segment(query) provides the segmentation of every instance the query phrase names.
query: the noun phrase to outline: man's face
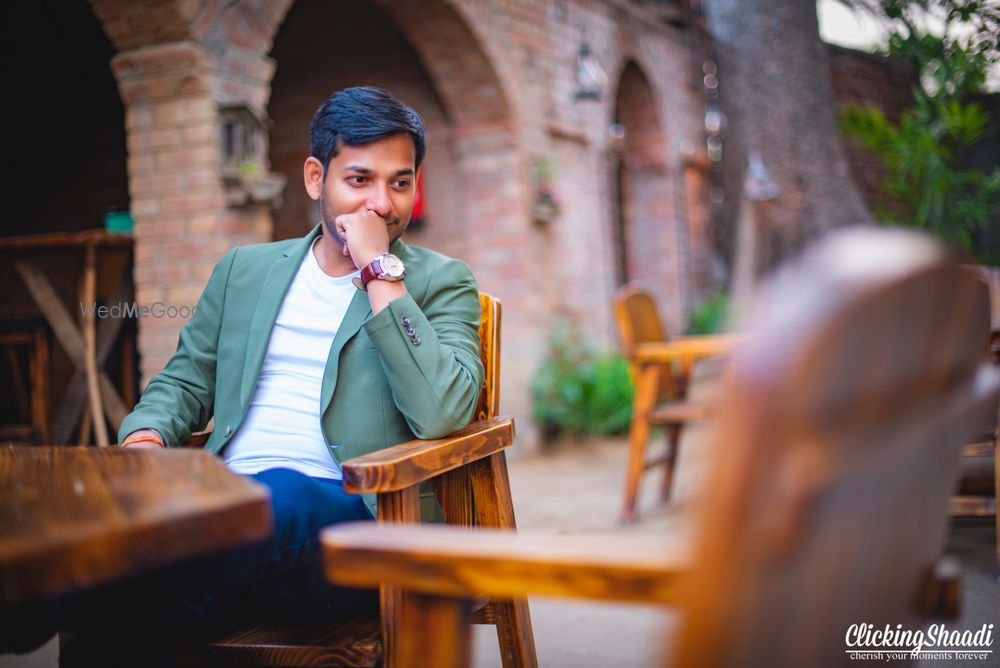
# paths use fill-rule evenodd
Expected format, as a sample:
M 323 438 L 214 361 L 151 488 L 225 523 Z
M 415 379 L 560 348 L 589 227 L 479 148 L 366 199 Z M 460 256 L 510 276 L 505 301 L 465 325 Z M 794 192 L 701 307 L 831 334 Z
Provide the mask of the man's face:
M 412 138 L 405 133 L 391 136 L 366 145 L 356 146 L 343 145 L 336 156 L 331 159 L 324 183 L 322 178 L 321 166 L 313 157 L 306 163 L 306 186 L 311 198 L 319 200 L 325 232 L 343 245 L 343 240 L 336 234 L 334 223 L 337 216 L 372 210 L 386 221 L 390 243 L 399 238 L 409 223 L 415 196 L 415 148 Z M 310 172 L 310 160 L 314 163 Z

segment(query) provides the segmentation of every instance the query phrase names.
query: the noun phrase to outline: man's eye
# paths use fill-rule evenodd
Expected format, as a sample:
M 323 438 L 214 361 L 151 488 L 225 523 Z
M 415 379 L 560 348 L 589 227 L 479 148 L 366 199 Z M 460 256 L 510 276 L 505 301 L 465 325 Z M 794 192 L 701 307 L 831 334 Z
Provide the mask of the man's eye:
M 354 185 L 361 185 L 367 182 L 367 177 L 358 175 L 348 177 L 348 182 Z
M 402 179 L 395 181 L 395 186 L 399 189 L 407 189 L 410 185 L 411 181 L 406 179 Z

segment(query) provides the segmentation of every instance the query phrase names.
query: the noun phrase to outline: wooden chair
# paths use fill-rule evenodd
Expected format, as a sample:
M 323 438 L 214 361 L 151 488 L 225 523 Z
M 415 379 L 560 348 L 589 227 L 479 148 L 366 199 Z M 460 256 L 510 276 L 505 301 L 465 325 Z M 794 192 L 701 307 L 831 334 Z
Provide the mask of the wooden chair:
M 629 457 L 626 475 L 624 504 L 621 520 L 626 523 L 635 521 L 638 490 L 642 474 L 651 468 L 662 465 L 661 499 L 666 500 L 670 492 L 683 426 L 689 422 L 710 417 L 715 407 L 689 402 L 686 398 L 689 379 L 693 363 L 702 358 L 717 356 L 730 350 L 737 339 L 731 335 L 683 337 L 667 341 L 654 299 L 650 293 L 637 286 L 630 284 L 621 288 L 615 298 L 614 309 L 619 333 L 636 387 L 632 422 L 629 435 Z M 666 427 L 666 449 L 662 455 L 647 458 L 646 449 L 652 427 L 662 426 Z
M 412 441 L 342 463 L 344 486 L 349 492 L 378 494 L 378 524 L 419 522 L 419 485 L 430 480 L 449 524 L 477 526 L 514 531 L 515 523 L 504 450 L 514 443 L 513 418 L 499 417 L 501 301 L 481 292 L 482 320 L 480 328 L 481 356 L 487 372 L 472 425 L 444 439 Z M 409 667 L 396 659 L 396 652 L 407 640 L 399 636 L 399 616 L 410 600 L 399 588 L 383 587 L 380 593 L 381 619 L 369 616 L 338 623 L 306 626 L 258 625 L 204 645 L 185 650 L 178 658 L 179 665 L 226 666 L 364 666 Z M 519 596 L 477 601 L 477 623 L 496 624 L 504 667 L 537 667 L 527 598 Z M 203 432 L 193 442 L 203 444 L 207 436 Z
M 13 395 L 13 407 L 17 415 L 14 421 L 0 425 L 0 441 L 12 441 L 37 444 L 51 442 L 49 406 L 49 330 L 43 320 L 12 320 L 0 322 L 0 347 L 3 351 L 3 359 L 0 365 L 5 366 L 6 383 Z M 25 374 L 21 356 L 18 351 L 27 349 L 27 369 Z
M 692 545 L 672 543 L 663 537 L 513 536 L 491 531 L 461 532 L 444 527 L 374 527 L 354 524 L 328 528 L 323 535 L 328 578 L 354 586 L 384 583 L 418 592 L 419 604 L 405 611 L 402 623 L 407 666 L 445 668 L 468 665 L 470 598 L 475 595 L 513 596 L 529 593 L 678 605 L 682 624 L 671 665 L 698 668 L 839 666 L 851 663 L 844 635 L 859 622 L 919 629 L 928 612 L 943 609 L 957 582 L 932 577 L 946 537 L 948 498 L 955 478 L 961 445 L 1000 395 L 1000 373 L 984 361 L 988 315 L 985 288 L 965 270 L 949 264 L 936 242 L 901 230 L 859 229 L 835 235 L 804 257 L 799 270 L 778 281 L 775 293 L 759 303 L 754 337 L 741 344 L 729 368 L 718 434 L 721 445 Z
M 962 451 L 963 458 L 974 461 L 981 458 L 993 458 L 992 494 L 983 493 L 987 490 L 971 490 L 965 489 L 978 483 L 978 487 L 983 488 L 983 480 L 967 480 L 965 475 L 960 481 L 957 492 L 950 500 L 950 515 L 957 517 L 968 516 L 993 517 L 996 529 L 995 547 L 998 572 L 1000 572 L 1000 514 L 997 507 L 1000 496 L 1000 459 L 996 453 L 997 441 L 1000 436 L 1000 406 L 993 416 L 989 428 L 985 429 L 974 439 L 965 445 Z M 991 299 L 991 331 L 990 354 L 995 364 L 1000 365 L 1000 267 L 979 266 L 975 269 L 988 286 Z

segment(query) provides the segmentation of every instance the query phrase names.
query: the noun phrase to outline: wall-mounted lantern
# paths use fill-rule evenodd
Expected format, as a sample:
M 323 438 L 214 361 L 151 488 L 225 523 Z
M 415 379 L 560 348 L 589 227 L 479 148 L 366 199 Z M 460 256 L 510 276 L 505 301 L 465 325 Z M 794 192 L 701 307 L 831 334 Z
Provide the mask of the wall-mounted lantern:
M 577 56 L 575 70 L 575 83 L 574 100 L 583 100 L 600 101 L 608 81 L 607 75 L 593 56 L 589 47 L 585 42 L 581 42 Z
M 287 179 L 282 175 L 270 172 L 268 168 L 268 123 L 244 104 L 222 106 L 219 111 L 221 148 L 223 155 L 222 174 L 226 192 L 228 205 L 266 204 L 276 207 L 281 206 L 281 196 Z

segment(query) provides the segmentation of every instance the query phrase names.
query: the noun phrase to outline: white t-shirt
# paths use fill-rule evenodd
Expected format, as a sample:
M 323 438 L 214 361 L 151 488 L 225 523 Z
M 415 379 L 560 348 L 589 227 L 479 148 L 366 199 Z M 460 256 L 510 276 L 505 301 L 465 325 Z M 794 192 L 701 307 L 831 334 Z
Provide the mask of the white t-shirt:
M 359 272 L 340 277 L 331 277 L 323 272 L 316 258 L 314 245 L 305 257 L 286 295 L 272 331 L 259 377 L 244 421 L 222 453 L 225 462 L 234 472 L 249 474 L 272 468 L 290 468 L 314 477 L 342 479 L 341 469 L 330 454 L 321 428 L 320 411 L 321 385 L 331 345 L 352 299 L 357 291 L 352 280 Z

